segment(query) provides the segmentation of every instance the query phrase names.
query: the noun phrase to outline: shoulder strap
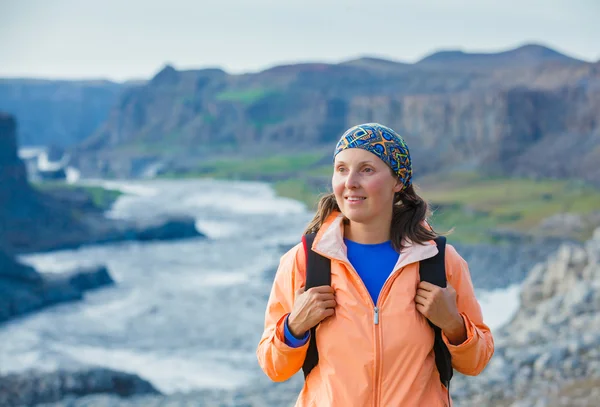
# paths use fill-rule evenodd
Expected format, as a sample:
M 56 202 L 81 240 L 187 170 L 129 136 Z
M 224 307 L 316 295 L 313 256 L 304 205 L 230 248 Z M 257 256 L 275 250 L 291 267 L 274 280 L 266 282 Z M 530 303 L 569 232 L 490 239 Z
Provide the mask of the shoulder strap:
M 317 286 L 331 285 L 331 279 L 330 260 L 311 250 L 316 234 L 312 234 L 304 235 L 302 239 L 306 256 L 306 278 L 305 290 Z M 309 373 L 318 363 L 318 350 L 316 344 L 316 327 L 312 327 L 310 334 L 309 344 L 303 366 L 304 377 L 306 378 Z
M 419 273 L 421 281 L 426 281 L 441 287 L 446 287 L 447 283 L 446 279 L 445 258 L 446 238 L 442 236 L 435 239 L 438 250 L 438 254 L 431 258 L 420 261 Z M 429 322 L 435 332 L 434 349 L 436 364 L 442 383 L 449 389 L 450 381 L 453 375 L 453 371 L 450 353 L 442 338 L 440 328 Z
M 305 288 L 307 289 L 318 286 L 331 285 L 330 263 L 329 259 L 318 254 L 311 249 L 316 235 L 315 233 L 303 236 L 303 242 L 306 255 L 306 281 Z
M 438 250 L 438 254 L 436 256 L 421 261 L 419 270 L 420 274 L 420 280 L 442 287 L 446 287 L 445 256 L 446 239 L 443 235 L 435 239 Z
M 306 278 L 305 290 L 313 287 L 331 284 L 331 277 L 330 260 L 318 254 L 311 249 L 316 234 L 303 235 L 302 241 L 306 255 Z M 442 287 L 446 287 L 445 258 L 446 237 L 441 236 L 435 240 L 438 248 L 438 254 L 432 258 L 427 259 L 420 262 L 420 279 Z M 441 336 L 441 329 L 429 322 L 434 329 L 435 335 L 434 348 L 436 363 L 442 383 L 449 389 L 450 381 L 453 375 L 453 370 L 451 362 L 451 356 Z M 303 366 L 304 377 L 306 378 L 309 373 L 318 363 L 318 350 L 316 344 L 316 326 L 311 329 L 309 345 Z

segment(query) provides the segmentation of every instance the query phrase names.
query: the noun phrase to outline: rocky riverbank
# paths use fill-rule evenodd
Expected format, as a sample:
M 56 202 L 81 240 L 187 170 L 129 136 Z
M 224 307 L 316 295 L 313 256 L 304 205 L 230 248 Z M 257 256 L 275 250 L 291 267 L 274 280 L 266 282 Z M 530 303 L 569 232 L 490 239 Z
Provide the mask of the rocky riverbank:
M 102 208 L 94 205 L 90 197 L 82 196 L 80 191 L 63 191 L 59 194 L 40 191 L 30 185 L 24 163 L 17 155 L 17 123 L 15 117 L 0 112 L 0 231 L 0 251 L 13 254 L 71 248 L 83 245 L 130 240 L 164 240 L 204 236 L 195 227 L 195 220 L 190 217 L 174 217 L 166 215 L 160 219 L 152 219 L 142 222 L 133 222 L 105 218 Z
M 454 388 L 454 393 L 462 406 L 480 406 L 484 405 L 503 406 L 596 406 L 600 393 L 600 305 L 600 229 L 597 229 L 592 239 L 583 245 L 563 244 L 557 252 L 531 270 L 523 285 L 520 298 L 521 306 L 514 318 L 506 327 L 495 334 L 496 344 L 496 353 L 491 364 L 481 376 L 467 379 L 459 378 Z
M 166 240 L 205 237 L 196 229 L 194 217 L 188 216 L 170 216 L 136 221 L 109 219 L 104 214 L 104 210 L 93 203 L 91 198 L 79 190 L 74 189 L 51 193 L 46 193 L 31 187 L 24 164 L 17 155 L 17 125 L 14 117 L 0 112 L 0 323 L 10 319 L 54 304 L 81 299 L 86 290 L 113 284 L 106 266 L 100 265 L 78 270 L 67 270 L 59 274 L 48 274 L 40 273 L 31 267 L 19 263 L 14 256 L 19 254 L 73 248 L 85 245 L 132 241 Z
M 487 244 L 465 244 L 453 242 L 451 234 L 447 239 L 468 263 L 473 283 L 476 288 L 482 290 L 494 290 L 503 288 L 523 282 L 532 268 L 537 264 L 546 260 L 548 256 L 556 252 L 566 240 L 555 238 L 541 238 L 536 241 L 520 241 L 507 243 L 499 245 Z
M 107 267 L 101 264 L 75 269 L 64 270 L 59 273 L 45 273 L 37 271 L 33 267 L 20 263 L 14 256 L 2 251 L 0 245 L 0 324 L 10 319 L 53 305 L 82 299 L 86 291 L 114 284 Z M 100 222 L 96 229 L 104 231 L 96 235 L 87 235 L 85 240 L 62 240 L 58 233 L 52 247 L 64 249 L 77 247 L 86 244 L 101 244 L 128 240 L 143 241 L 180 239 L 190 237 L 203 237 L 195 228 L 195 220 L 190 217 L 181 218 L 157 219 L 141 223 L 116 221 L 108 226 Z M 50 246 L 44 249 L 51 250 Z

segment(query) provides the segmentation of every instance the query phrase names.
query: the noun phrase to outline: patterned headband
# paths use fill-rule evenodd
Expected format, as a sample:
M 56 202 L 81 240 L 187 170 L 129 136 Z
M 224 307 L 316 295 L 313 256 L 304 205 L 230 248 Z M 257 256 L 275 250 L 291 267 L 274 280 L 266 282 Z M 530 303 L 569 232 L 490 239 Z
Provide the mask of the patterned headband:
M 360 148 L 368 151 L 374 154 L 391 167 L 393 171 L 398 177 L 403 184 L 402 191 L 410 186 L 412 181 L 412 170 L 410 154 L 407 146 L 402 137 L 398 135 L 395 131 L 387 127 L 377 123 L 365 123 L 353 127 L 347 130 L 342 136 L 337 144 L 335 149 L 334 158 L 340 152 L 349 148 Z

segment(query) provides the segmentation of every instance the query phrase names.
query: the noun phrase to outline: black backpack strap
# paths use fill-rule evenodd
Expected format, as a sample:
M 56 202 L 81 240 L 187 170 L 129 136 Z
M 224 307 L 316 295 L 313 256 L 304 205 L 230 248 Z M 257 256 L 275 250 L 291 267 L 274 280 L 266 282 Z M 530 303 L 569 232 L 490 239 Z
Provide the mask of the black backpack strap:
M 308 290 L 309 288 L 331 284 L 331 277 L 330 260 L 318 254 L 311 249 L 316 233 L 304 235 L 302 239 L 306 255 L 306 277 L 305 290 Z M 310 335 L 309 344 L 303 366 L 304 377 L 306 378 L 309 373 L 318 363 L 318 352 L 316 344 L 316 327 L 311 328 Z
M 445 288 L 447 284 L 446 278 L 445 261 L 446 238 L 442 236 L 435 239 L 438 250 L 438 254 L 432 258 L 426 259 L 421 261 L 419 270 L 420 274 L 420 280 Z M 448 390 L 451 379 L 453 375 L 453 371 L 450 353 L 442 338 L 441 329 L 433 324 L 429 321 L 435 333 L 434 349 L 436 364 L 442 383 Z

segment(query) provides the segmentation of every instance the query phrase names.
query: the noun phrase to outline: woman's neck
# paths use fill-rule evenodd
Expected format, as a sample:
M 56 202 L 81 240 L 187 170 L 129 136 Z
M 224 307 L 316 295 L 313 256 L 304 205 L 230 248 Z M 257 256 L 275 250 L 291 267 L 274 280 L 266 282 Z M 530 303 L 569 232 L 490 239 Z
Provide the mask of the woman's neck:
M 390 232 L 391 224 L 389 221 L 383 222 L 364 224 L 350 221 L 349 223 L 344 226 L 344 237 L 355 242 L 363 244 L 376 244 L 385 242 L 390 239 Z

